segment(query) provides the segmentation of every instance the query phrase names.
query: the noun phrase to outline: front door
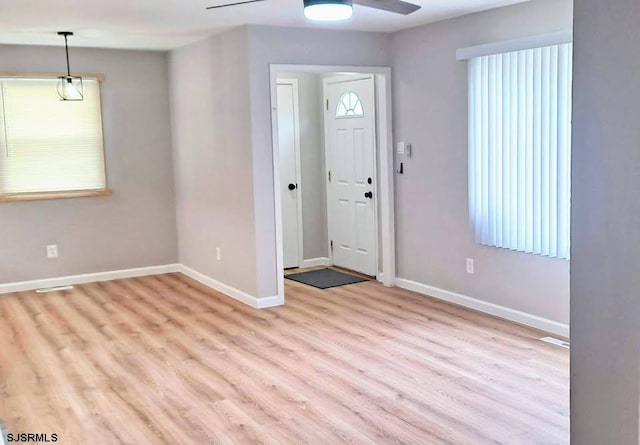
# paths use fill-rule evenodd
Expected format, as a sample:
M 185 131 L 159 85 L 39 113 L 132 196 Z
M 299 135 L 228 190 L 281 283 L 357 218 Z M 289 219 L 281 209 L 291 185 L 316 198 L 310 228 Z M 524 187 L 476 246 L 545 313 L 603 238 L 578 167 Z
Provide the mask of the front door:
M 354 75 L 333 77 L 325 79 L 325 115 L 328 192 L 327 196 L 329 235 L 333 264 L 369 275 L 375 276 L 377 271 L 376 207 L 375 114 L 375 92 L 373 75 Z

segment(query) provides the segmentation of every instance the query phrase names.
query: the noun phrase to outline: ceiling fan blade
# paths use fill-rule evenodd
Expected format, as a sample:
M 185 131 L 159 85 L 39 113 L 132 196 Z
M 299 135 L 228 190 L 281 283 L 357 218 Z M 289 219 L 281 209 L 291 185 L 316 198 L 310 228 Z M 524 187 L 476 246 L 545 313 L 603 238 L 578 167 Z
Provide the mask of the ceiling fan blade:
M 420 7 L 422 6 L 400 0 L 353 0 L 353 3 L 359 5 L 367 7 L 386 11 L 406 15 L 408 15 L 422 8 Z
M 238 2 L 225 4 L 207 7 L 206 9 L 214 9 L 227 7 L 232 6 L 245 4 L 258 2 L 267 1 L 265 0 L 245 0 L 247 1 L 242 1 Z

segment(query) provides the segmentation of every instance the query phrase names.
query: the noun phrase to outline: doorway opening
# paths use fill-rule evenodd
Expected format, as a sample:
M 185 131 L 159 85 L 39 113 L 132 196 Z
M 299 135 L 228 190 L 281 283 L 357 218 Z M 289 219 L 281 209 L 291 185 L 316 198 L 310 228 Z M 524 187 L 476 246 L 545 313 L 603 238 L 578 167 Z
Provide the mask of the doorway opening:
M 271 65 L 271 87 L 274 176 L 274 194 L 276 206 L 277 271 L 280 297 L 284 299 L 284 271 L 333 266 L 377 279 L 387 286 L 393 286 L 395 278 L 395 251 L 393 231 L 393 174 L 391 126 L 390 68 Z

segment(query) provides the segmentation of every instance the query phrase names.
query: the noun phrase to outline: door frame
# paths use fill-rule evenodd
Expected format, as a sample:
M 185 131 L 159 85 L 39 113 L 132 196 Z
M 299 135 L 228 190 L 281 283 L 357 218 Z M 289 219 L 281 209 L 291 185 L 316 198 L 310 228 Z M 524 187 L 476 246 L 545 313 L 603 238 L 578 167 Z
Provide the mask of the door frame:
M 303 232 L 303 212 L 302 208 L 303 204 L 302 195 L 301 152 L 300 127 L 298 80 L 293 78 L 277 78 L 277 85 L 292 85 L 293 92 L 294 124 L 294 149 L 296 158 L 295 167 L 296 171 L 297 215 L 298 237 L 298 267 L 303 266 L 304 255 Z M 278 175 L 277 180 L 281 179 Z M 279 145 L 275 146 L 279 149 Z M 276 131 L 279 129 L 276 126 Z
M 277 111 L 277 73 L 295 72 L 314 73 L 363 73 L 375 75 L 376 93 L 376 120 L 377 140 L 376 155 L 378 162 L 380 195 L 379 200 L 380 212 L 378 225 L 381 242 L 382 270 L 379 271 L 377 278 L 387 287 L 394 287 L 396 279 L 395 261 L 396 257 L 395 242 L 394 179 L 394 166 L 392 124 L 392 100 L 391 67 L 384 67 L 333 65 L 270 64 L 270 89 L 272 128 L 273 186 L 275 208 L 276 268 L 276 274 L 279 301 L 285 302 L 283 263 L 283 241 L 279 159 L 279 153 Z
M 341 76 L 344 80 L 332 83 L 333 84 L 367 79 L 372 77 L 374 85 L 374 98 L 375 102 L 374 106 L 376 117 L 374 120 L 374 151 L 373 155 L 374 163 L 373 182 L 375 186 L 373 202 L 374 210 L 374 230 L 375 234 L 374 243 L 374 257 L 377 271 L 376 278 L 382 281 L 380 268 L 379 246 L 380 242 L 381 234 L 379 230 L 378 184 L 378 133 L 377 129 L 378 121 L 377 114 L 378 110 L 377 101 L 377 79 L 375 75 L 371 73 L 354 73 L 352 74 L 345 74 Z M 326 160 L 330 159 L 328 146 L 329 136 L 328 120 L 330 117 L 329 110 L 325 108 L 323 113 L 324 131 L 325 180 L 326 194 L 327 198 L 331 196 L 330 189 L 331 185 L 328 179 L 328 175 L 330 168 L 329 164 Z M 328 236 L 327 244 L 330 262 L 333 266 L 334 259 L 331 247 L 330 225 L 329 223 L 330 207 L 328 199 L 327 200 L 327 228 Z M 323 78 L 323 101 L 328 100 L 327 93 L 327 88 L 330 83 L 330 77 Z

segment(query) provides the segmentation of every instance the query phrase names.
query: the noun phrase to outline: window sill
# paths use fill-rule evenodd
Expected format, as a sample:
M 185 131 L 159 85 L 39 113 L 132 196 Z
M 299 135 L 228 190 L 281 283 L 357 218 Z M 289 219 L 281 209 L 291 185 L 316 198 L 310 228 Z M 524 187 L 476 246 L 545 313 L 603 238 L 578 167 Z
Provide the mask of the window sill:
M 25 201 L 45 200 L 56 199 L 62 199 L 86 197 L 98 197 L 111 196 L 113 192 L 109 189 L 105 189 L 103 190 L 75 191 L 63 192 L 39 193 L 20 194 L 8 195 L 0 195 L 0 202 Z

